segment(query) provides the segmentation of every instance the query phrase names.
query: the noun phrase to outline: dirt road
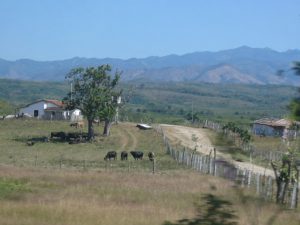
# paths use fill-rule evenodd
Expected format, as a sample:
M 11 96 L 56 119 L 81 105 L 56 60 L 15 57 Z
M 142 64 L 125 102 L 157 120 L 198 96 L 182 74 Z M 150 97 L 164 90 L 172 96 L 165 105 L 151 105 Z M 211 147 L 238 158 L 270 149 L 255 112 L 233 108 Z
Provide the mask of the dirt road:
M 136 149 L 137 145 L 137 141 L 138 142 L 136 137 L 131 130 L 136 129 L 135 124 L 125 123 L 122 124 L 126 125 L 124 129 L 124 126 L 121 126 L 118 128 L 122 130 L 120 139 L 121 138 L 123 145 L 122 143 L 121 149 L 126 150 L 132 150 Z
M 196 147 L 197 151 L 203 154 L 209 154 L 214 147 L 211 142 L 206 133 L 206 130 L 201 128 L 194 128 L 174 125 L 160 124 L 165 134 L 171 141 L 173 145 L 181 145 L 193 149 Z M 243 169 L 250 170 L 256 173 L 260 174 L 274 177 L 274 173 L 272 170 L 246 162 L 240 162 L 233 160 L 229 154 L 225 154 L 217 150 L 217 158 L 221 158 L 229 162 L 239 168 L 243 170 Z

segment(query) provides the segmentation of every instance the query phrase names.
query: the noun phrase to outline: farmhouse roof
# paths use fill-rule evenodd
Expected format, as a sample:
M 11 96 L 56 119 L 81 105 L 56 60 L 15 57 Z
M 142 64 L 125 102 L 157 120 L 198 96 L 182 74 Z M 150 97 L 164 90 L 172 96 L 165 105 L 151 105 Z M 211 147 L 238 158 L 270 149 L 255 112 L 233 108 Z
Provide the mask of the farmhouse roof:
M 63 108 L 61 107 L 49 107 L 44 110 L 46 111 L 63 111 Z
M 40 99 L 42 100 L 38 100 L 29 104 L 26 105 L 22 108 L 24 108 L 36 103 L 43 102 L 43 101 L 47 103 L 51 103 L 55 105 L 60 108 L 63 108 L 64 106 L 63 102 L 58 100 L 46 99 Z
M 285 119 L 275 119 L 267 118 L 263 118 L 258 120 L 257 120 L 252 123 L 254 124 L 258 124 L 265 125 L 273 127 L 290 127 L 292 125 L 292 121 Z
M 62 101 L 56 100 L 52 100 L 46 99 L 45 102 L 50 103 L 51 103 L 60 107 L 63 107 L 64 105 Z

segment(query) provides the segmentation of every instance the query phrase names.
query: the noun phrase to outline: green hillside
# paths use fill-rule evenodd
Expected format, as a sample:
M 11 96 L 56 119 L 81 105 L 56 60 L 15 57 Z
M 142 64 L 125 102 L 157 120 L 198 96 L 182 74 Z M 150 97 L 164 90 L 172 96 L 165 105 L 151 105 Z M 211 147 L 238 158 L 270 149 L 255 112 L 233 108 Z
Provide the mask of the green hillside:
M 67 93 L 68 87 L 66 83 L 58 82 L 40 82 L 26 81 L 18 80 L 4 79 L 0 79 L 0 99 L 5 100 L 5 101 L 15 105 L 22 105 L 27 104 L 38 99 L 49 98 L 60 99 Z
M 231 120 L 243 122 L 248 122 L 261 117 L 284 117 L 288 115 L 288 111 L 287 106 L 292 98 L 297 96 L 297 88 L 289 86 L 267 85 L 252 85 L 230 84 L 223 84 L 225 85 L 203 83 L 199 84 L 183 83 L 162 83 L 164 84 L 149 83 L 143 84 L 134 84 L 134 94 L 130 102 L 131 111 L 140 114 L 154 114 L 154 118 L 156 114 L 165 115 L 171 115 L 176 117 L 187 118 L 186 114 L 193 112 L 201 119 L 210 119 L 222 121 L 226 121 Z M 169 119 L 177 119 L 168 116 Z
M 228 120 L 246 123 L 258 118 L 265 117 L 284 117 L 288 115 L 287 106 L 292 98 L 297 97 L 297 88 L 290 86 L 268 85 L 244 85 L 238 84 L 178 83 L 172 82 L 166 83 L 150 83 L 133 82 L 129 83 L 123 83 L 124 94 L 129 97 L 129 101 L 121 111 L 120 116 L 124 119 L 137 121 L 154 122 L 184 123 L 190 116 L 192 111 L 198 119 L 210 119 L 222 121 L 228 121 Z M 20 106 L 39 99 L 47 98 L 62 99 L 68 91 L 69 87 L 67 83 L 51 82 L 33 82 L 16 80 L 0 79 L 0 99 L 6 101 L 11 105 Z

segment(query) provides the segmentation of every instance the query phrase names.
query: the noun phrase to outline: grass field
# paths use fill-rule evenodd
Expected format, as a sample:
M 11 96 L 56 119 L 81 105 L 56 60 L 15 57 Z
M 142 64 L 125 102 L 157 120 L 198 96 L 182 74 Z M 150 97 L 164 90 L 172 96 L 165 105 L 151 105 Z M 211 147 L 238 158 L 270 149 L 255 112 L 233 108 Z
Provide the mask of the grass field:
M 198 173 L 175 163 L 165 152 L 161 138 L 154 130 L 144 131 L 138 130 L 133 124 L 123 123 L 112 126 L 112 135 L 107 138 L 98 136 L 94 143 L 72 144 L 57 142 L 38 142 L 33 146 L 27 146 L 26 141 L 33 138 L 38 139 L 49 136 L 51 131 L 75 131 L 65 122 L 11 120 L 13 121 L 0 121 L 0 224 L 19 225 L 55 225 L 66 224 L 79 225 L 100 224 L 106 225 L 181 224 L 189 224 L 175 221 L 187 218 L 187 222 L 202 221 L 209 225 L 223 217 L 223 224 L 234 220 L 239 224 L 271 224 L 278 225 L 285 224 L 298 225 L 300 220 L 299 210 L 287 210 L 279 207 L 272 203 L 263 201 L 248 190 L 239 188 L 232 182 Z M 105 165 L 103 158 L 108 150 L 114 150 L 118 151 L 135 149 L 146 152 L 153 151 L 157 154 L 157 173 L 151 174 L 151 163 L 147 160 L 136 162 L 131 158 L 128 162 L 123 163 L 119 160 Z M 97 132 L 101 133 L 102 127 L 96 127 Z M 63 163 L 60 169 L 61 158 Z
M 0 124 L 0 162 L 4 164 L 11 164 L 19 166 L 33 166 L 51 168 L 57 168 L 61 167 L 68 168 L 79 168 L 88 167 L 89 169 L 96 168 L 107 168 L 107 165 L 103 159 L 107 152 L 112 150 L 117 151 L 120 160 L 120 152 L 124 150 L 129 151 L 136 150 L 143 151 L 146 159 L 148 151 L 153 151 L 157 156 L 157 169 L 169 169 L 176 168 L 176 164 L 171 163 L 172 161 L 163 150 L 163 142 L 154 131 L 145 131 L 137 129 L 134 124 L 124 123 L 112 126 L 111 136 L 107 138 L 100 136 L 103 126 L 95 126 L 95 130 L 99 135 L 93 143 L 70 144 L 67 142 L 43 142 L 45 138 L 50 137 L 50 133 L 55 131 L 76 132 L 80 132 L 80 130 L 70 127 L 68 122 L 46 121 L 24 120 L 13 120 L 9 121 L 1 121 Z M 119 161 L 109 163 L 109 168 L 116 169 L 124 169 L 128 170 L 128 167 L 143 168 L 152 168 L 151 163 L 147 160 L 135 162 L 130 155 L 128 163 Z M 32 139 L 38 141 L 32 146 L 27 146 L 27 141 Z M 87 132 L 84 128 L 82 132 Z

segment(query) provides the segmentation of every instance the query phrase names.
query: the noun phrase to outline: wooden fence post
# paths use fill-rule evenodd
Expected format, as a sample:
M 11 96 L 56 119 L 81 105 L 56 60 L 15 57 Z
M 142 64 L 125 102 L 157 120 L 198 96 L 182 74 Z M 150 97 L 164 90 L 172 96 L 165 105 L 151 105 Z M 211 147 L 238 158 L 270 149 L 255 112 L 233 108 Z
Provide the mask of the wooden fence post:
M 60 157 L 60 170 L 62 168 L 63 154 L 61 154 Z
M 217 164 L 214 159 L 214 174 L 212 175 L 217 176 L 218 176 L 217 171 Z
M 34 164 L 36 168 L 37 165 L 38 157 L 38 152 L 36 150 L 35 160 Z
M 267 191 L 266 195 L 267 199 L 272 199 L 273 187 L 273 178 L 270 176 L 268 176 L 267 187 Z
M 236 173 L 235 182 L 239 183 L 239 168 L 236 168 Z
M 200 160 L 199 171 L 202 172 L 203 162 L 203 156 L 200 156 Z
M 260 174 L 256 174 L 256 192 L 258 196 L 260 193 Z
M 245 184 L 246 174 L 246 169 L 244 169 L 242 174 L 241 181 L 241 185 L 243 188 Z
M 153 159 L 152 163 L 153 161 L 152 166 L 152 173 L 155 174 L 155 163 L 156 165 L 155 161 L 156 161 L 154 157 Z
M 249 169 L 248 174 L 248 184 L 247 182 L 248 188 L 250 188 L 252 175 L 252 173 Z
M 297 208 L 298 191 L 298 182 L 294 182 L 293 185 L 291 197 L 291 201 L 290 208 L 292 209 Z

